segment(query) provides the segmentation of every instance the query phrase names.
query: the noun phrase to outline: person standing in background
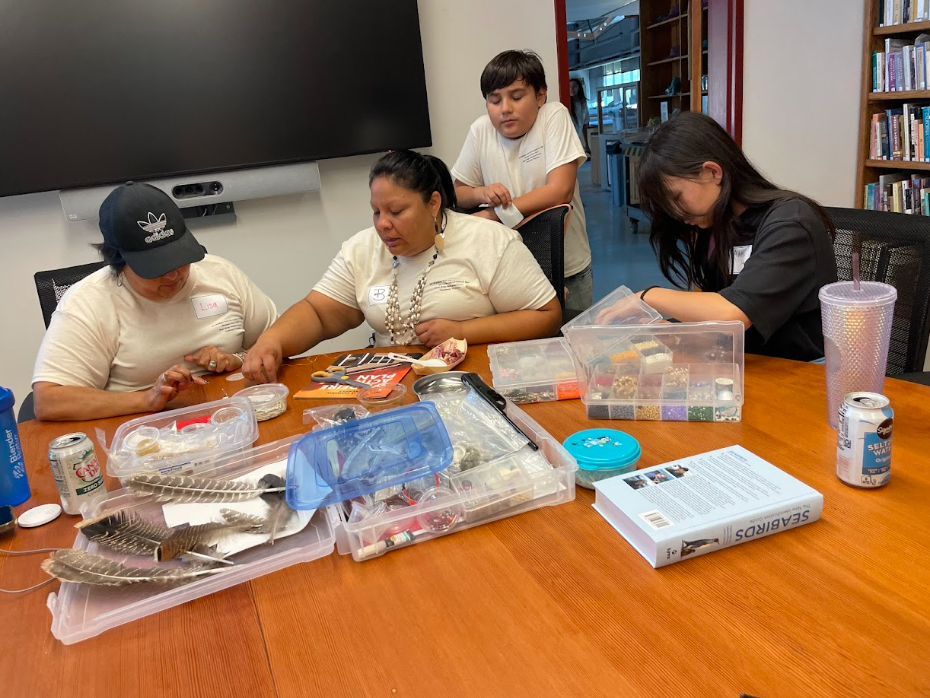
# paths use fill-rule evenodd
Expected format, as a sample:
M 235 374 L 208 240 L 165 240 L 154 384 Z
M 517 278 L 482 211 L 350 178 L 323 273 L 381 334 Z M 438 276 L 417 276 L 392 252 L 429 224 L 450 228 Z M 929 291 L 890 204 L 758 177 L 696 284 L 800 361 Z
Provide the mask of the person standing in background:
M 570 81 L 570 114 L 577 133 L 582 144 L 586 154 L 590 156 L 590 149 L 587 136 L 589 116 L 587 100 L 581 79 L 573 77 Z

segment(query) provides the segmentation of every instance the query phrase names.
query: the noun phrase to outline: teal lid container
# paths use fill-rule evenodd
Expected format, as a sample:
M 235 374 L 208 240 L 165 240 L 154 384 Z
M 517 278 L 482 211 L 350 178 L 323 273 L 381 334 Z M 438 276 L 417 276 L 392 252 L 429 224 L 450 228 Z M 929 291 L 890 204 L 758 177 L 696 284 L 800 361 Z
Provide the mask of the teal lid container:
M 567 451 L 576 459 L 579 469 L 575 474 L 576 484 L 592 489 L 594 482 L 635 470 L 642 452 L 638 440 L 626 433 L 618 430 L 602 428 L 596 428 L 577 432 L 568 437 L 563 443 Z

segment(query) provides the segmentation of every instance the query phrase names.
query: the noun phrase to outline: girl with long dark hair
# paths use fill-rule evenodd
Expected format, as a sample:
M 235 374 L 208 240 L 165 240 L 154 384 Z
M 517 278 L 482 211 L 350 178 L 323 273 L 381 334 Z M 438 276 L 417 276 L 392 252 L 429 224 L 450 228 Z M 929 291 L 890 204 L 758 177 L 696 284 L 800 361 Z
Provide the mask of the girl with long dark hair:
M 680 290 L 651 286 L 638 294 L 657 311 L 681 321 L 741 320 L 746 327 L 746 352 L 810 361 L 822 357 L 824 352 L 818 291 L 824 285 L 838 280 L 832 242 L 833 224 L 818 203 L 799 193 L 781 189 L 761 175 L 722 127 L 703 114 L 686 112 L 662 124 L 651 137 L 641 159 L 638 182 L 642 206 L 652 222 L 650 238 L 664 276 Z M 620 306 L 605 311 L 604 318 L 624 312 Z

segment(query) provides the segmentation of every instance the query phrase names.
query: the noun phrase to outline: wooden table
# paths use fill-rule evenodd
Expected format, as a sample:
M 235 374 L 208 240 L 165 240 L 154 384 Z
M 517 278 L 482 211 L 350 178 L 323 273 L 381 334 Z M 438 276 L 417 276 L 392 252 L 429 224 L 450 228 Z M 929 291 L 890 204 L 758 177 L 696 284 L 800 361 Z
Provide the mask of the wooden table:
M 593 493 L 579 488 L 576 500 L 469 530 L 362 563 L 335 555 L 273 574 L 126 625 L 76 645 L 64 646 L 51 636 L 46 596 L 58 583 L 27 595 L 0 598 L 0 693 L 4 696 L 115 696 L 423 696 L 427 697 L 596 696 L 737 696 L 742 692 L 766 697 L 930 695 L 930 476 L 927 410 L 930 388 L 889 380 L 885 389 L 896 411 L 893 479 L 880 491 L 860 491 L 846 486 L 835 478 L 835 435 L 826 424 L 822 366 L 747 356 L 744 422 L 737 424 L 598 422 L 628 430 L 642 442 L 644 467 L 739 442 L 825 494 L 823 520 L 805 527 L 654 571 L 591 507 Z M 20 426 L 34 496 L 28 505 L 57 500 L 44 453 L 52 436 L 103 424 L 110 436 L 121 419 L 82 424 L 28 423 Z M 558 440 L 589 425 L 579 401 L 525 406 Z M 64 516 L 52 524 L 4 539 L 5 547 L 71 546 L 73 518 Z M 40 582 L 39 557 L 0 557 L 0 587 L 17 588 Z M 261 425 L 261 443 L 303 431 L 301 411 L 308 403 L 292 403 L 287 414 Z M 281 376 L 293 390 L 307 384 L 310 372 L 329 363 L 333 355 L 295 361 Z M 182 403 L 212 399 L 245 386 L 219 377 L 185 395 Z M 489 377 L 485 352 L 476 346 L 463 366 Z

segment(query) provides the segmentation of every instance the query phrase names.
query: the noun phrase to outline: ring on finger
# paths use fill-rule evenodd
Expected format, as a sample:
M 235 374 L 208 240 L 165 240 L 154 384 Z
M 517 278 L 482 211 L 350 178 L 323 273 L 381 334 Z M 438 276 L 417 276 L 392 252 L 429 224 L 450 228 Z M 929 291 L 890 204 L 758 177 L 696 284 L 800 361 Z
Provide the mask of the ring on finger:
M 217 363 L 215 360 L 211 360 L 208 364 L 208 366 L 210 369 L 214 369 L 217 367 Z

